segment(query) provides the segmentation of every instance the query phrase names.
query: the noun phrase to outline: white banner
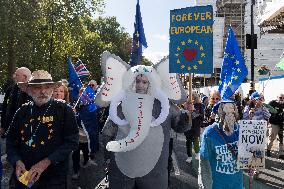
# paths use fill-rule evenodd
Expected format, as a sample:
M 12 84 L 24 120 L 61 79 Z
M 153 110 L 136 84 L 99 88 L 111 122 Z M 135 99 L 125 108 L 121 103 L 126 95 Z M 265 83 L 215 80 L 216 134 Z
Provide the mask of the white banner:
M 239 135 L 238 156 L 238 168 L 241 169 L 246 169 L 253 168 L 264 169 L 265 167 L 265 152 L 266 142 L 267 122 L 264 120 L 240 120 L 239 122 L 240 126 Z

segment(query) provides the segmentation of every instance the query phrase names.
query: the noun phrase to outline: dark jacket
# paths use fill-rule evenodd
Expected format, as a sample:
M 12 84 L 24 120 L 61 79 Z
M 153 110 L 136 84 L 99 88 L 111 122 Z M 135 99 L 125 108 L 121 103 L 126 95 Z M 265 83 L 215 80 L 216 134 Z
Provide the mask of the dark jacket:
M 56 177 L 56 175 L 66 175 L 68 167 L 68 156 L 72 151 L 77 149 L 79 136 L 78 135 L 78 128 L 74 113 L 71 107 L 61 102 L 52 100 L 40 107 L 38 107 L 31 102 L 22 106 L 17 112 L 7 136 L 7 159 L 14 167 L 17 160 L 22 160 L 27 170 L 29 170 L 32 166 L 47 157 L 51 161 L 51 165 L 46 169 L 41 177 Z
M 281 126 L 283 125 L 284 117 L 283 108 L 284 110 L 284 104 L 281 104 L 275 100 L 274 100 L 270 102 L 269 101 L 269 105 L 273 107 L 277 112 L 278 113 L 271 113 L 271 116 L 269 120 L 270 123 L 273 124 Z
M 199 137 L 200 135 L 200 129 L 203 125 L 204 115 L 204 108 L 202 104 L 201 103 L 198 103 L 194 104 L 194 106 L 195 109 L 192 114 L 192 126 L 190 130 L 186 132 L 185 133 L 186 137 L 192 137 L 194 136 Z
M 10 125 L 12 121 L 14 115 L 17 110 L 24 104 L 30 101 L 32 101 L 32 98 L 26 93 L 21 91 L 17 84 L 16 84 L 7 89 L 7 90 L 4 97 L 2 113 L 1 118 L 1 127 L 6 131 Z

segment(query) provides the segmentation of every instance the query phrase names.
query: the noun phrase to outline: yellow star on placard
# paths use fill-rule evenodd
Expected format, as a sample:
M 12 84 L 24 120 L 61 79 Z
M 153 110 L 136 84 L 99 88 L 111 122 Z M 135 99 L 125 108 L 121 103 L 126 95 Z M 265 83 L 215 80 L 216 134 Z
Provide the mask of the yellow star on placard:
M 198 45 L 199 44 L 197 40 L 195 41 L 195 45 Z
M 192 43 L 192 40 L 190 39 L 189 38 L 188 43 Z
M 235 55 L 233 55 L 232 54 L 231 59 L 234 59 L 235 57 Z
M 204 63 L 202 62 L 204 61 L 200 60 L 198 62 L 200 65 Z
M 187 68 L 190 72 L 191 68 L 189 65 Z
M 205 53 L 201 53 L 201 57 L 205 57 Z
M 176 52 L 175 56 L 179 56 L 178 52 L 177 54 Z
M 224 58 L 228 58 L 228 54 L 226 53 L 224 53 Z
M 183 45 L 187 44 L 183 41 L 180 43 Z
M 229 83 L 228 81 L 228 85 L 231 86 L 232 84 L 231 80 Z
M 178 65 L 180 62 L 180 60 L 178 58 L 176 62 L 177 62 Z
M 200 49 L 200 50 L 204 50 L 203 46 L 201 44 Z
M 241 72 L 241 69 L 239 68 L 238 67 L 237 72 Z
M 44 145 L 45 144 L 44 141 L 41 141 L 41 145 Z
M 197 65 L 195 65 L 192 67 L 196 70 L 197 69 Z
M 181 69 L 184 69 L 186 67 L 183 65 L 182 64 Z
M 177 48 L 178 52 L 180 49 L 179 45 Z
M 234 76 L 233 79 L 236 80 L 238 79 L 238 76 Z
M 222 83 L 221 79 L 219 82 L 220 86 Z
M 235 62 L 236 66 L 237 65 L 240 63 L 237 59 Z

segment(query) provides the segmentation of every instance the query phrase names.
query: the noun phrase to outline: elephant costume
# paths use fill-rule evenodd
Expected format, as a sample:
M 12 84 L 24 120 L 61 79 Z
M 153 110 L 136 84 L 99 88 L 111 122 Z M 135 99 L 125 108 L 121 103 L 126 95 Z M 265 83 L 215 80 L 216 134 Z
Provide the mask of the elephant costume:
M 113 152 L 110 156 L 109 176 L 110 186 L 111 189 L 164 189 L 168 188 L 168 172 L 167 168 L 168 164 L 170 132 L 171 129 L 182 133 L 188 130 L 188 117 L 187 113 L 181 113 L 178 107 L 173 104 L 173 102 L 180 103 L 186 100 L 186 94 L 176 74 L 169 74 L 169 62 L 166 58 L 153 67 L 138 65 L 140 66 L 131 67 L 119 58 L 107 52 L 102 53 L 102 69 L 104 76 L 104 84 L 101 89 L 96 98 L 96 104 L 103 106 L 110 104 L 110 114 L 103 130 L 103 139 L 105 142 L 107 151 Z M 137 75 L 143 75 L 147 77 L 149 82 L 149 86 L 147 90 L 147 94 L 140 94 L 135 92 L 135 84 Z

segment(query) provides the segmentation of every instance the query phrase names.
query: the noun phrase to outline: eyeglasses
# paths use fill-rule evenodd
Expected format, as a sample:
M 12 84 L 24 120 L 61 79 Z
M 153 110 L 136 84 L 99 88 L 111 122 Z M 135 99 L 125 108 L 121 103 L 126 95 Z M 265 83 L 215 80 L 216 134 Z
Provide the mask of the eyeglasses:
M 96 85 L 93 84 L 89 84 L 90 87 L 94 87 Z
M 219 98 L 210 98 L 213 100 L 219 100 Z

